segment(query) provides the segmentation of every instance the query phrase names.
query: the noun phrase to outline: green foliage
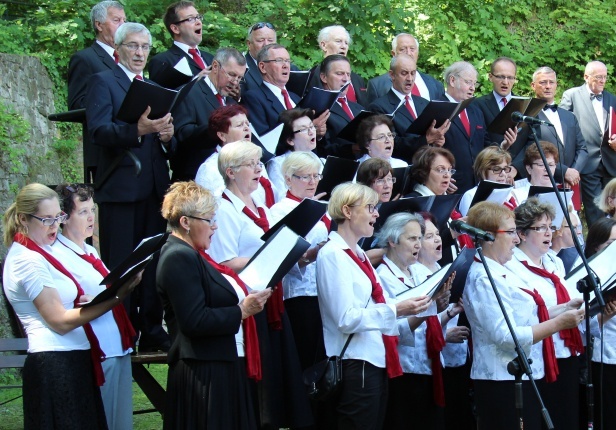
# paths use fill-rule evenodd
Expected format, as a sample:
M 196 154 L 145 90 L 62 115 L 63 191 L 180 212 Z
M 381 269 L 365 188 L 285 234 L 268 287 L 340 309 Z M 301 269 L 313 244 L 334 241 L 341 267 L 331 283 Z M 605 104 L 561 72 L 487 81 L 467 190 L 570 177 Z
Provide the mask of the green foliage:
M 4 102 L 0 102 L 0 123 L 3 125 L 0 129 L 0 151 L 3 155 L 3 160 L 9 164 L 5 166 L 11 173 L 19 173 L 22 167 L 21 160 L 25 153 L 24 144 L 28 142 L 30 135 L 29 130 L 30 126 L 28 122 L 11 107 L 6 105 Z
M 80 167 L 80 162 L 77 158 L 80 153 L 77 147 L 81 145 L 81 141 L 74 139 L 63 139 L 55 139 L 52 145 L 52 148 L 61 162 L 60 166 L 63 179 L 69 183 L 82 182 L 82 173 Z

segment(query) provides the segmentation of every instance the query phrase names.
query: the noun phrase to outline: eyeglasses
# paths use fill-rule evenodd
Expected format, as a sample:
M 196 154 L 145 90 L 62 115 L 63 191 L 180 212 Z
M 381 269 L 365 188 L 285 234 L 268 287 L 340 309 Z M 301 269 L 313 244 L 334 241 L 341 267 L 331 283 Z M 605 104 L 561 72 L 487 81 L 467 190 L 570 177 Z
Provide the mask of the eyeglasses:
M 308 134 L 312 131 L 313 133 L 316 129 L 316 128 L 313 123 L 310 126 L 304 127 L 298 130 L 294 130 L 293 132 L 294 134 L 301 133 Z
M 275 31 L 275 27 L 270 23 L 266 22 L 261 22 L 254 24 L 250 29 L 249 34 L 250 34 L 254 31 L 261 29 L 265 27 Z
M 453 175 L 455 174 L 457 170 L 452 168 L 450 169 L 446 169 L 442 167 L 437 168 L 431 169 L 441 175 L 450 174 L 448 175 Z
M 606 75 L 590 75 L 591 78 L 596 81 L 603 81 L 607 82 L 609 79 L 610 78 Z
M 320 181 L 322 179 L 323 175 L 319 174 L 307 175 L 297 175 L 293 174 L 292 177 L 296 178 L 303 182 L 308 183 L 312 180 L 316 182 L 316 181 Z
M 60 224 L 67 220 L 68 215 L 66 213 L 62 213 L 56 217 L 50 218 L 44 218 L 37 216 L 33 214 L 27 214 L 30 216 L 40 221 L 41 221 L 44 226 L 51 226 L 55 223 L 58 222 L 56 223 Z
M 498 75 L 491 75 L 498 80 L 503 81 L 507 81 L 514 82 L 518 79 L 514 76 Z
M 368 209 L 369 213 L 374 213 L 376 209 L 376 205 L 372 204 L 367 204 L 365 205 Z M 360 205 L 352 205 L 349 207 L 357 207 Z
M 535 227 L 529 227 L 526 229 L 541 233 L 546 233 L 549 229 L 552 233 L 555 232 L 557 230 L 556 226 L 550 225 L 551 226 L 544 225 L 543 226 Z
M 506 173 L 510 173 L 512 169 L 512 167 L 510 166 L 503 167 L 497 166 L 495 166 L 489 169 L 489 170 L 493 172 L 494 174 L 498 175 L 502 173 L 503 171 Z
M 188 218 L 190 218 L 200 220 L 208 223 L 211 228 L 216 222 L 216 220 L 214 219 L 207 219 L 190 215 L 184 215 Z
M 535 166 L 541 169 L 545 169 L 545 167 L 543 163 L 531 163 L 531 165 Z M 548 166 L 552 169 L 554 169 L 556 166 L 556 164 L 554 163 L 548 163 Z
M 276 59 L 262 60 L 261 62 L 266 63 L 275 62 L 273 63 L 280 64 L 289 64 L 291 63 L 291 59 L 279 58 L 274 58 Z
M 195 15 L 197 16 L 192 16 L 173 23 L 174 25 L 178 25 L 185 22 L 191 23 L 191 24 L 198 20 L 202 22 L 203 20 L 203 16 L 201 15 Z
M 133 51 L 131 52 L 136 52 L 140 49 L 140 47 L 143 52 L 147 52 L 151 49 L 152 45 L 148 44 L 138 45 L 140 44 L 134 43 L 129 43 L 127 44 L 121 44 L 122 46 L 126 46 L 128 50 Z
M 383 142 L 388 141 L 386 140 L 392 141 L 395 139 L 396 135 L 395 131 L 390 133 L 380 135 L 375 138 L 371 138 L 370 141 L 378 141 Z
M 264 166 L 265 165 L 261 162 L 252 162 L 250 163 L 242 164 L 234 166 L 232 167 L 237 169 L 241 167 L 247 167 L 253 170 L 256 170 L 257 168 L 262 169 Z
M 463 81 L 464 83 L 470 87 L 479 87 L 479 82 L 465 79 L 458 75 L 456 75 L 459 79 Z
M 514 230 L 496 230 L 495 233 L 501 233 L 509 235 L 511 237 L 516 237 L 517 235 L 517 230 L 513 229 Z
M 382 186 L 386 184 L 395 184 L 397 179 L 396 177 L 386 177 L 388 178 L 383 178 L 377 179 L 374 181 L 374 185 L 377 185 Z
M 229 81 L 241 84 L 245 82 L 244 76 L 240 76 L 233 74 L 231 74 L 228 72 L 220 65 L 220 69 L 224 72 L 229 80 Z

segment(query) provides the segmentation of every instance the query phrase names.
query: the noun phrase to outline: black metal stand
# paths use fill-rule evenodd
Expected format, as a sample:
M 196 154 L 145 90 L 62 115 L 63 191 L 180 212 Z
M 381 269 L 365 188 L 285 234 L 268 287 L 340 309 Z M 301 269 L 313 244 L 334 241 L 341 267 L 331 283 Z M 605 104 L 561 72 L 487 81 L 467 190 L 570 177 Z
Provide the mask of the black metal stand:
M 530 127 L 531 133 L 547 172 L 551 183 L 572 235 L 575 247 L 582 261 L 588 276 L 578 283 L 578 289 L 583 295 L 585 306 L 586 348 L 590 347 L 590 316 L 589 311 L 590 295 L 590 291 L 593 291 L 602 312 L 605 308 L 605 302 L 596 278 L 592 273 L 586 257 L 585 256 L 578 238 L 573 227 L 569 214 L 569 212 L 562 195 L 558 191 L 554 176 L 549 168 L 544 152 L 540 145 L 534 128 Z M 594 429 L 592 411 L 594 406 L 592 376 L 591 371 L 592 363 L 590 354 L 586 353 L 586 361 L 588 372 L 588 376 L 586 385 L 588 416 L 588 429 Z
M 528 359 L 520 344 L 505 308 L 500 295 L 483 254 L 482 249 L 476 240 L 475 246 L 479 255 L 500 308 L 515 345 L 515 349 L 517 356 L 515 359 L 508 363 L 507 368 L 508 372 L 515 377 L 515 406 L 517 414 L 518 426 L 520 430 L 524 430 L 523 413 L 523 403 L 522 376 L 526 374 L 532 386 L 540 406 L 547 429 L 552 430 L 554 427 L 535 382 L 530 365 L 532 361 Z

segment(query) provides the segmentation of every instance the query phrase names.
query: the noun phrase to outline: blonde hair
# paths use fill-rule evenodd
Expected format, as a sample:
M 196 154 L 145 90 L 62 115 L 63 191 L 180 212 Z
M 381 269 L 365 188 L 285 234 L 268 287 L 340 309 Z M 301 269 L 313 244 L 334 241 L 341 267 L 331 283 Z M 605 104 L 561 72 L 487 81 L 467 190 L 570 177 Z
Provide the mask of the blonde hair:
M 180 226 L 180 217 L 189 215 L 194 216 L 209 213 L 214 213 L 217 208 L 217 203 L 215 198 L 210 191 L 192 181 L 186 182 L 177 182 L 171 185 L 164 197 L 161 211 L 163 218 L 167 220 L 172 230 L 177 230 Z
M 286 157 L 281 166 L 281 171 L 284 177 L 290 179 L 292 175 L 300 171 L 309 170 L 314 170 L 318 173 L 321 163 L 317 156 L 313 153 L 309 151 L 296 151 L 298 152 L 293 152 Z
M 513 212 L 504 206 L 491 202 L 481 202 L 470 208 L 467 217 L 467 223 L 480 229 L 491 232 L 498 230 L 502 222 L 507 219 L 515 219 L 514 211 Z
M 614 217 L 616 213 L 616 206 L 612 206 L 609 205 L 608 199 L 611 197 L 615 205 L 616 205 L 616 178 L 612 178 L 607 184 L 599 196 L 595 199 L 595 203 L 599 208 L 603 212 L 610 215 L 610 216 Z
M 328 205 L 328 212 L 334 221 L 341 225 L 346 219 L 343 210 L 343 206 L 360 206 L 370 204 L 376 205 L 379 201 L 378 194 L 373 189 L 361 184 L 346 182 L 335 187 L 331 195 Z
M 223 146 L 219 153 L 218 162 L 218 168 L 219 172 L 223 178 L 225 185 L 229 185 L 230 180 L 226 172 L 228 168 L 236 168 L 245 162 L 254 158 L 260 159 L 262 155 L 262 149 L 258 146 L 248 141 L 237 141 L 235 142 L 230 142 Z
M 511 156 L 508 151 L 504 150 L 497 146 L 489 146 L 481 151 L 477 156 L 473 165 L 473 169 L 476 177 L 480 179 L 486 179 L 489 169 L 503 162 L 505 162 L 508 166 L 511 162 Z
M 13 203 L 9 207 L 5 212 L 3 220 L 4 234 L 4 243 L 8 248 L 13 242 L 13 238 L 16 233 L 21 233 L 27 236 L 27 230 L 19 219 L 19 214 L 33 214 L 37 212 L 41 202 L 50 199 L 54 199 L 60 203 L 56 192 L 47 186 L 37 183 L 33 183 L 25 186 L 19 191 Z

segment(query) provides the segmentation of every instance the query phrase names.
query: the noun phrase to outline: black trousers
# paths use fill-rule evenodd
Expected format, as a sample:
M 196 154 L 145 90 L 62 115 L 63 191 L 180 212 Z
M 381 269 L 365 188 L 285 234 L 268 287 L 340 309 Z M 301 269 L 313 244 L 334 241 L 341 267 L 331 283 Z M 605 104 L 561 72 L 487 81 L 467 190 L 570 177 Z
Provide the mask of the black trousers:
M 111 270 L 125 259 L 144 238 L 165 232 L 166 224 L 160 213 L 161 202 L 154 192 L 146 199 L 138 202 L 120 203 L 99 203 L 99 227 L 101 258 Z M 157 346 L 169 343 L 169 338 L 162 326 L 163 309 L 156 290 L 155 278 L 158 255 L 146 267 L 141 282 L 124 302 L 131 321 L 136 330 L 141 332 L 140 346 Z
M 444 413 L 443 408 L 436 405 L 434 401 L 433 379 L 432 375 L 425 375 L 409 373 L 404 374 L 389 381 L 389 394 L 384 428 L 388 430 L 411 430 L 415 429 L 430 430 L 444 430 Z
M 558 364 L 559 373 L 556 381 L 552 383 L 543 382 L 540 386 L 540 392 L 543 398 L 544 403 L 551 417 L 555 429 L 561 430 L 577 430 L 579 421 L 579 361 L 577 356 L 557 360 Z
M 514 381 L 502 381 L 474 380 L 478 430 L 516 430 L 520 429 L 515 407 L 515 400 Z M 523 417 L 525 430 L 542 430 L 542 421 L 539 404 L 529 381 L 522 381 L 523 399 Z

